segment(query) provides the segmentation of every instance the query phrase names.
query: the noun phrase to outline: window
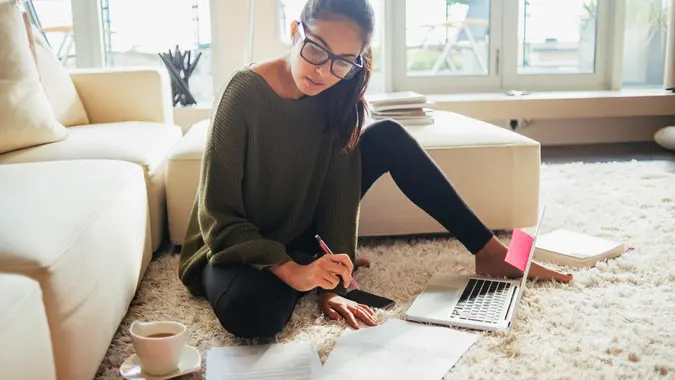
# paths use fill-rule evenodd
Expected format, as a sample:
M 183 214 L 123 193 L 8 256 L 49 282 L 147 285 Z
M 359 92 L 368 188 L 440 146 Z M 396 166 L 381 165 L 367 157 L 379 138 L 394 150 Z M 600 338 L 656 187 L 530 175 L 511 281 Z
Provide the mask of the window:
M 191 61 L 195 61 L 200 54 L 194 70 L 189 79 L 188 84 L 191 92 L 197 102 L 208 102 L 213 96 L 213 80 L 211 76 L 211 36 L 208 0 L 176 0 L 172 1 L 158 0 L 101 0 L 105 58 L 106 66 L 111 67 L 142 66 L 155 66 L 166 67 L 158 53 L 174 53 L 177 46 L 181 52 L 189 51 Z
M 32 11 L 29 3 L 27 5 L 39 27 L 41 27 L 48 44 L 51 46 L 58 58 L 67 68 L 71 69 L 76 67 L 76 59 L 75 38 L 70 0 L 33 0 L 32 5 Z
M 461 3 L 451 4 L 445 1 L 431 0 L 408 0 L 405 14 L 406 26 L 406 67 L 407 75 L 416 76 L 457 76 L 470 75 L 481 76 L 489 74 L 488 68 L 489 44 L 488 32 L 490 28 L 490 1 L 484 1 L 480 8 Z
M 569 74 L 584 73 L 589 74 L 595 72 L 596 44 L 597 7 L 595 2 L 579 1 L 560 1 L 554 5 L 549 1 L 541 0 L 521 0 L 518 21 L 518 52 L 517 69 L 519 74 Z
M 408 0 L 404 3 L 393 2 L 395 18 L 393 27 L 397 34 L 393 41 L 402 41 L 394 46 L 396 58 L 394 62 L 394 87 L 427 92 L 472 92 L 517 90 L 596 89 L 608 84 L 607 71 L 608 26 L 611 19 L 611 3 L 605 0 Z
M 627 87 L 659 87 L 663 84 L 669 14 L 669 0 L 627 0 L 626 10 L 625 31 L 623 50 L 623 73 L 622 77 L 623 85 Z
M 504 75 L 501 79 L 501 90 L 596 90 L 608 88 L 610 84 L 609 69 L 610 24 L 612 20 L 612 0 L 513 0 L 513 8 L 508 2 L 504 9 L 502 30 L 503 36 L 500 61 Z
M 213 97 L 213 89 L 210 10 L 209 0 L 177 0 L 168 2 L 161 0 L 102 0 L 98 1 L 78 0 L 33 0 L 34 17 L 60 60 L 67 68 L 151 66 L 166 68 L 159 54 L 174 51 L 177 45 L 182 52 L 189 51 L 193 60 L 201 54 L 188 83 L 191 92 L 197 102 L 210 102 Z M 27 9 L 31 10 L 31 2 L 26 2 Z
M 427 94 L 526 91 L 605 90 L 643 86 L 662 87 L 665 58 L 669 0 L 370 0 L 376 11 L 376 36 L 373 46 L 375 68 L 370 91 L 416 91 Z M 307 0 L 256 0 L 268 6 L 259 6 L 258 13 L 271 12 L 270 2 L 276 3 L 275 16 L 278 40 L 288 46 L 290 21 L 298 17 Z M 259 23 L 255 30 L 264 29 L 269 22 Z M 280 51 L 263 46 L 258 50 L 276 52 Z M 256 20 L 270 20 L 265 16 Z
M 374 66 L 369 92 L 416 91 L 427 94 L 526 91 L 602 90 L 626 88 L 663 87 L 670 0 L 370 0 L 376 12 L 376 28 L 372 47 Z M 180 49 L 202 54 L 188 85 L 198 102 L 209 103 L 231 71 L 248 63 L 250 1 L 166 0 L 33 0 L 34 7 L 50 44 L 66 67 L 119 67 L 144 65 L 166 67 L 158 54 Z M 290 22 L 298 18 L 307 0 L 256 0 L 252 55 L 255 62 L 281 55 L 288 51 Z
M 500 0 L 460 1 L 432 0 L 407 0 L 394 4 L 393 32 L 397 34 L 393 39 L 394 68 L 394 88 L 407 89 L 422 92 L 448 92 L 451 86 L 457 91 L 461 88 L 488 89 L 497 86 L 497 78 L 494 63 L 495 50 L 499 45 L 499 34 L 491 38 L 491 31 L 499 28 L 501 22 L 496 16 L 499 12 Z

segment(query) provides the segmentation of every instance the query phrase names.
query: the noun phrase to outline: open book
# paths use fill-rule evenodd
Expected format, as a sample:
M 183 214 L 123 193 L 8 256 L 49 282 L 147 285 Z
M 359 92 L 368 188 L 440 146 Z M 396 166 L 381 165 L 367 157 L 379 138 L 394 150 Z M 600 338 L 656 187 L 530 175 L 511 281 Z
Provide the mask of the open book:
M 577 268 L 588 267 L 592 267 L 601 261 L 618 257 L 627 251 L 625 244 L 622 242 L 605 239 L 588 235 L 581 233 L 563 229 L 559 229 L 548 233 L 540 235 L 536 243 L 536 246 L 534 259 Z

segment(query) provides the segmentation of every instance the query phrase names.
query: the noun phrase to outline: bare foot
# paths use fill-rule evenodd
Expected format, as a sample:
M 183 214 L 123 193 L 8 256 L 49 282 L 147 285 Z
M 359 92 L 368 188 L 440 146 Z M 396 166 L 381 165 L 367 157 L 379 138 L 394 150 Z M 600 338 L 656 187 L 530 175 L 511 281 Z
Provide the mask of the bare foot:
M 528 279 L 541 279 L 546 280 L 548 279 L 558 281 L 564 283 L 568 283 L 572 281 L 574 276 L 571 274 L 567 274 L 561 273 L 545 267 L 538 263 L 534 261 L 532 261 L 528 275 Z
M 504 261 L 509 248 L 494 237 L 475 256 L 475 270 L 477 275 L 496 277 L 516 278 L 522 276 L 524 272 Z M 528 279 L 553 280 L 568 283 L 573 280 L 573 274 L 564 274 L 542 266 L 534 261 L 532 261 L 528 275 Z

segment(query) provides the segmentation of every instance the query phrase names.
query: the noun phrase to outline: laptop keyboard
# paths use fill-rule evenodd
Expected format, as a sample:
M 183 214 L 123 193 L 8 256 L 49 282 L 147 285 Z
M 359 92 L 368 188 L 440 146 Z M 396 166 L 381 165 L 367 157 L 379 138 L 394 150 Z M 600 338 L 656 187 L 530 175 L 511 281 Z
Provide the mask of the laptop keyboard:
M 490 323 L 495 323 L 499 321 L 503 307 L 508 300 L 511 283 L 479 279 L 470 279 L 453 311 L 452 316 L 463 320 L 467 320 Z

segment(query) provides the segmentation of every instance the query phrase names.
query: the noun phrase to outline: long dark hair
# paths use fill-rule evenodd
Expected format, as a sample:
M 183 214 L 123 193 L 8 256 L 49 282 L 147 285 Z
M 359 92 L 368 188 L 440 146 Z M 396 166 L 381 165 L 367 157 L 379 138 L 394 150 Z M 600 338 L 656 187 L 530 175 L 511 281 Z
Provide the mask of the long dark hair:
M 327 113 L 328 129 L 335 133 L 340 146 L 345 149 L 352 149 L 357 145 L 368 109 L 364 95 L 370 80 L 372 69 L 372 54 L 370 44 L 374 31 L 375 15 L 369 0 L 308 0 L 300 16 L 302 22 L 311 25 L 314 20 L 328 19 L 337 15 L 343 16 L 355 22 L 362 29 L 364 38 L 363 61 L 363 67 L 353 78 L 346 80 L 341 80 L 331 88 L 319 94 Z

